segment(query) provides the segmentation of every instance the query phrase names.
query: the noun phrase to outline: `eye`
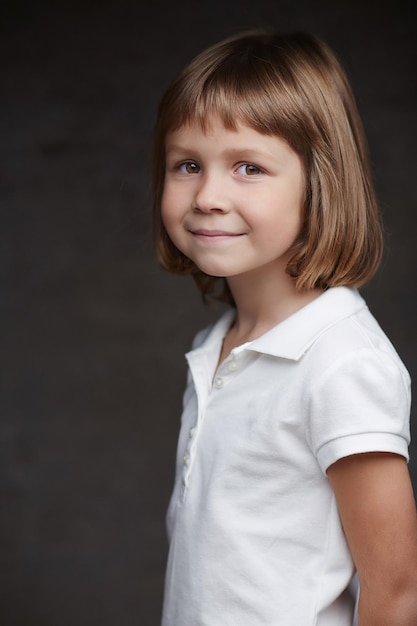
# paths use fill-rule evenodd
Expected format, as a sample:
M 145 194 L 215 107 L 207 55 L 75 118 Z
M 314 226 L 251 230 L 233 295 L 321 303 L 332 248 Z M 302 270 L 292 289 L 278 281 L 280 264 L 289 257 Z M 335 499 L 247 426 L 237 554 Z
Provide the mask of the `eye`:
M 188 161 L 181 163 L 178 167 L 179 171 L 183 173 L 190 174 L 198 174 L 200 171 L 200 166 L 198 165 L 194 162 L 190 161 Z
M 237 172 L 245 176 L 252 176 L 261 174 L 262 172 L 261 168 L 253 164 L 247 163 L 243 163 L 238 167 Z

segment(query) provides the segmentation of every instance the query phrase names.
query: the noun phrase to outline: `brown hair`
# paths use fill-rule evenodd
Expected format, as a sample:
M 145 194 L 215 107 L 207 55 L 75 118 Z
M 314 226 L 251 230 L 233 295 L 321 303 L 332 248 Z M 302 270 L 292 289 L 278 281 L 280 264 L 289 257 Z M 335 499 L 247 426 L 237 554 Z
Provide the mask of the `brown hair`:
M 224 290 L 216 297 L 233 303 L 225 279 L 207 276 L 176 248 L 170 239 L 162 222 L 160 209 L 165 173 L 165 142 L 167 134 L 190 121 L 198 121 L 204 129 L 209 113 L 217 113 L 227 129 L 235 129 L 238 121 L 264 134 L 281 136 L 300 157 L 304 165 L 306 178 L 304 221 L 301 231 L 294 245 L 287 269 L 298 289 L 327 288 L 340 285 L 360 287 L 373 277 L 381 261 L 383 241 L 381 223 L 370 170 L 365 136 L 349 82 L 335 55 L 326 44 L 310 34 L 298 33 L 284 35 L 256 30 L 232 36 L 210 47 L 195 57 L 165 92 L 159 106 L 154 135 L 153 158 L 154 238 L 159 263 L 166 271 L 192 275 L 205 297 L 219 288 Z

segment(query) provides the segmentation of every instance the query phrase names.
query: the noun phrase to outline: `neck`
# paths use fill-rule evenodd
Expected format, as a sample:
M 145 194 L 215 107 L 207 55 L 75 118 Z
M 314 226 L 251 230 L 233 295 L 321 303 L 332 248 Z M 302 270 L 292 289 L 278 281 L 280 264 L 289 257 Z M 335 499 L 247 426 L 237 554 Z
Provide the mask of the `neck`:
M 292 278 L 285 273 L 277 273 L 276 266 L 272 266 L 269 271 L 264 267 L 261 273 L 255 272 L 251 275 L 238 276 L 229 278 L 228 283 L 236 304 L 237 313 L 236 320 L 229 334 L 231 344 L 238 345 L 256 338 L 263 334 L 320 295 L 321 290 L 312 290 L 298 291 Z

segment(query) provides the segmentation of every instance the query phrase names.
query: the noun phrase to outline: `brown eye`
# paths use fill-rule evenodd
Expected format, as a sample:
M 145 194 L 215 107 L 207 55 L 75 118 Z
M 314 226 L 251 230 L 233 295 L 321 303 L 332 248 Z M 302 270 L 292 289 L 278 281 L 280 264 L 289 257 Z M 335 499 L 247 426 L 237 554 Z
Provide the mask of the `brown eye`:
M 180 170 L 188 174 L 195 174 L 199 173 L 200 169 L 200 168 L 196 163 L 192 162 L 186 162 L 182 164 L 181 163 Z
M 263 172 L 260 168 L 255 165 L 248 163 L 244 163 L 238 168 L 238 172 L 243 175 L 248 176 L 258 175 Z
M 261 170 L 256 166 L 251 164 L 247 164 L 245 167 L 246 174 L 249 175 L 254 175 L 259 174 Z

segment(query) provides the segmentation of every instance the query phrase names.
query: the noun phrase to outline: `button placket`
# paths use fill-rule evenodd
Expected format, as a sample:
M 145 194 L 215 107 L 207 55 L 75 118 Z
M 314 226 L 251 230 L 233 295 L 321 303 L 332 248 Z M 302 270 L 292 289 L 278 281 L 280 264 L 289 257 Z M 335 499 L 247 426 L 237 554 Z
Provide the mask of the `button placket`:
M 214 379 L 213 384 L 214 388 L 218 390 L 222 389 L 225 385 L 227 381 L 227 377 L 234 373 L 238 370 L 240 366 L 239 357 L 233 354 L 232 352 L 230 357 L 224 361 L 220 367 L 215 378 Z
M 224 386 L 224 380 L 222 377 L 218 376 L 217 376 L 214 381 L 214 387 L 217 389 L 222 389 Z
M 196 426 L 191 427 L 188 434 L 188 440 L 185 452 L 183 458 L 182 480 L 181 493 L 181 501 L 184 502 L 189 484 L 192 468 L 192 463 L 195 453 L 196 444 L 197 424 Z
M 234 357 L 227 363 L 227 369 L 231 372 L 236 372 L 239 366 L 238 359 Z

